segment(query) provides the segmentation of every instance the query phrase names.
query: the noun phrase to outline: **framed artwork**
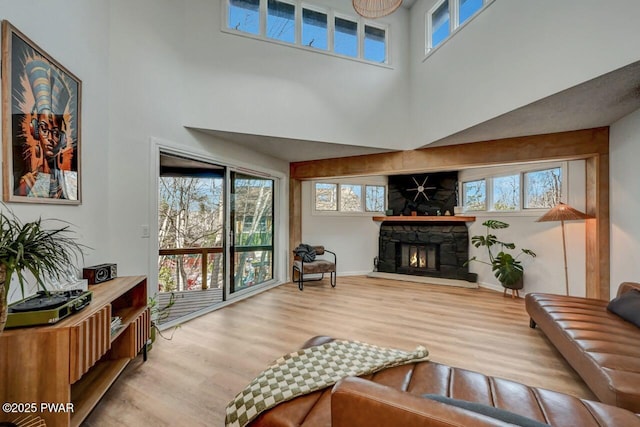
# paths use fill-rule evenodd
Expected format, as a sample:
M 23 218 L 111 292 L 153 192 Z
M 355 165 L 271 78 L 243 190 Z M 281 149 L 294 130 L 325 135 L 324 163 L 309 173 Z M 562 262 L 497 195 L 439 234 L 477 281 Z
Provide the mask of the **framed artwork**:
M 3 200 L 9 202 L 52 203 L 77 205 L 81 203 L 80 147 L 81 111 L 81 81 L 5 20 L 2 24 L 2 94 Z

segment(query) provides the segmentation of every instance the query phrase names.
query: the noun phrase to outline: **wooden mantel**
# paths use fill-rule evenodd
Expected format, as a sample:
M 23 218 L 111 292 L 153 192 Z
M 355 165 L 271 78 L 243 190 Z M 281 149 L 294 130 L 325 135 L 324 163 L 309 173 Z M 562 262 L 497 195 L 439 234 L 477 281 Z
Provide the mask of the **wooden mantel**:
M 395 222 L 474 222 L 477 218 L 474 216 L 456 216 L 447 215 L 443 216 L 373 216 L 371 220 L 378 222 L 390 221 Z

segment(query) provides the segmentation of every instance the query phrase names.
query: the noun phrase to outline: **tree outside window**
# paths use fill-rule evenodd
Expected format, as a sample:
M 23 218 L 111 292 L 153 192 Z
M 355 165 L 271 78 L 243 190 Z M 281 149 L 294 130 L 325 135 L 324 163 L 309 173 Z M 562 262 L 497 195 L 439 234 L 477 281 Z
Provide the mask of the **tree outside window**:
M 319 211 L 337 211 L 337 184 L 323 183 L 315 183 L 315 209 Z
M 511 211 L 519 209 L 520 203 L 520 174 L 507 176 L 497 177 L 492 179 L 493 187 L 493 209 L 500 211 Z
M 381 186 L 365 185 L 365 208 L 367 212 L 384 212 L 385 208 L 385 187 Z
M 558 204 L 561 200 L 562 169 L 558 167 L 556 168 L 524 173 L 525 187 L 525 208 L 550 208 Z
M 463 182 L 463 202 L 465 211 L 480 211 L 486 209 L 486 184 L 485 180 L 479 180 L 475 181 Z
M 357 185 L 341 184 L 340 187 L 340 210 L 344 212 L 360 212 L 363 210 L 362 203 L 362 185 Z

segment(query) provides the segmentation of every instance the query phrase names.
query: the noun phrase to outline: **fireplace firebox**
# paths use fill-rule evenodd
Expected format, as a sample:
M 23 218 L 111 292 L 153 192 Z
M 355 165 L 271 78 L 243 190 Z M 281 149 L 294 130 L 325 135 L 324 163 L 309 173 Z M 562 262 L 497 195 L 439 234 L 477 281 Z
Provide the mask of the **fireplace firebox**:
M 400 244 L 399 264 L 397 270 L 398 273 L 413 274 L 424 272 L 434 272 L 438 271 L 438 263 L 439 245 L 431 244 L 405 244 Z

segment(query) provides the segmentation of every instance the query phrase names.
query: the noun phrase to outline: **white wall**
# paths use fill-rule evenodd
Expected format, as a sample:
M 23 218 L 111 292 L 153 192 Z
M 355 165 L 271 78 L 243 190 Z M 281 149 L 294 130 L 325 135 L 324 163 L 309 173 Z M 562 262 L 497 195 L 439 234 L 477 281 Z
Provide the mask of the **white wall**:
M 429 143 L 628 64 L 640 59 L 640 51 L 632 40 L 640 40 L 640 28 L 637 24 L 637 17 L 640 13 L 640 2 L 633 0 L 613 0 L 609 1 L 589 0 L 579 2 L 550 0 L 524 1 L 495 1 L 471 22 L 423 61 L 425 33 L 424 15 L 437 0 L 420 0 L 411 8 L 411 41 L 410 62 L 412 127 L 415 132 L 415 145 Z
M 338 253 L 338 274 L 363 274 L 373 271 L 373 258 L 378 255 L 378 240 L 380 224 L 371 220 L 371 216 L 339 216 L 312 213 L 313 189 L 311 181 L 302 182 L 302 242 L 312 244 L 322 244 Z M 538 254 L 535 259 L 522 258 L 525 266 L 525 292 L 544 292 L 565 294 L 564 266 L 560 223 L 549 222 L 541 223 L 534 222 L 545 212 L 537 212 L 527 216 L 508 214 L 478 213 L 476 222 L 468 224 L 470 236 L 486 233 L 481 223 L 488 219 L 497 219 L 510 223 L 510 228 L 498 231 L 502 240 L 515 242 L 519 248 L 529 248 Z M 585 258 L 585 231 L 584 222 L 565 222 L 567 248 L 568 270 L 571 295 L 582 296 L 586 295 L 585 282 L 586 269 Z M 584 212 L 585 208 L 585 161 L 572 161 L 567 164 L 568 203 L 573 207 Z M 469 270 L 478 274 L 478 281 L 480 285 L 498 290 L 503 289 L 488 267 L 478 263 L 472 263 Z M 482 174 L 494 174 L 498 168 L 481 168 L 461 172 L 461 178 L 465 173 Z M 383 180 L 383 177 L 333 179 L 331 182 L 361 183 L 363 179 L 374 179 Z M 470 257 L 476 255 L 481 259 L 487 258 L 483 248 L 470 247 Z
M 309 140 L 378 147 L 399 148 L 405 146 L 408 109 L 408 11 L 402 8 L 379 22 L 390 24 L 390 37 L 391 67 L 383 67 L 221 32 L 225 17 L 220 0 L 192 0 L 188 2 L 184 30 L 187 43 L 177 47 L 184 51 L 185 75 L 184 83 L 187 102 L 184 106 L 184 123 L 195 128 L 212 129 Z M 357 16 L 353 10 L 350 2 L 335 0 L 315 3 L 326 5 L 353 17 Z
M 105 261 L 109 256 L 108 242 L 109 238 L 108 222 L 109 162 L 109 138 L 108 106 L 109 94 L 107 83 L 109 67 L 107 52 L 109 48 L 108 0 L 81 2 L 70 0 L 58 0 L 54 2 L 39 0 L 1 1 L 0 18 L 8 20 L 42 49 L 82 80 L 81 166 L 82 202 L 80 206 L 14 203 L 6 204 L 24 221 L 30 221 L 39 217 L 63 219 L 73 224 L 81 243 L 93 248 L 87 251 L 84 265 L 90 265 Z M 11 294 L 11 300 L 21 299 L 20 292 Z M 51 223 L 50 227 L 59 227 L 60 224 Z M 73 11 L 73 13 L 62 13 L 62 11 Z
M 302 242 L 314 245 L 322 245 L 336 253 L 337 259 L 337 269 L 339 275 L 350 275 L 365 274 L 373 271 L 373 260 L 378 254 L 378 239 L 380 223 L 372 221 L 372 214 L 352 215 L 334 215 L 322 213 L 312 213 L 313 207 L 313 181 L 303 181 L 302 186 Z M 387 185 L 386 177 L 373 177 L 357 178 L 334 179 L 329 182 L 358 184 L 363 183 L 377 185 Z
M 111 261 L 117 262 L 121 274 L 148 274 L 152 280 L 158 273 L 151 268 L 158 254 L 153 239 L 141 238 L 141 226 L 149 223 L 152 234 L 158 225 L 149 222 L 154 216 L 153 196 L 157 190 L 151 181 L 151 173 L 154 161 L 151 157 L 151 138 L 166 141 L 172 146 L 205 156 L 213 161 L 231 162 L 235 165 L 250 165 L 258 169 L 271 171 L 287 176 L 288 164 L 197 132 L 185 129 L 181 112 L 188 101 L 183 100 L 184 83 L 190 70 L 185 64 L 186 26 L 190 25 L 185 18 L 187 6 L 192 1 L 158 0 L 112 0 L 110 9 L 111 23 L 109 85 L 110 89 L 109 186 L 109 228 Z M 288 213 L 284 207 L 280 231 L 282 237 L 287 235 Z M 288 196 L 286 179 L 281 182 L 280 195 Z
M 0 18 L 9 20 L 83 81 L 82 120 L 82 206 L 15 204 L 9 206 L 25 221 L 41 216 L 62 218 L 76 225 L 82 242 L 92 248 L 83 263 L 118 262 L 120 274 L 149 274 L 156 250 L 148 239 L 141 238 L 141 226 L 152 219 L 150 172 L 150 138 L 157 137 L 209 156 L 287 174 L 288 164 L 184 128 L 188 125 L 339 142 L 390 146 L 402 146 L 408 107 L 421 114 L 414 117 L 421 141 L 433 140 L 576 83 L 627 64 L 640 56 L 634 45 L 618 41 L 638 39 L 640 29 L 632 19 L 640 10 L 640 3 L 632 1 L 591 2 L 576 12 L 568 2 L 496 2 L 428 59 L 421 63 L 424 12 L 432 2 L 424 0 L 415 4 L 411 18 L 411 72 L 413 93 L 409 106 L 405 101 L 409 95 L 408 71 L 402 64 L 407 57 L 407 35 L 401 28 L 409 22 L 405 9 L 391 16 L 393 70 L 220 33 L 221 1 L 180 0 L 96 0 L 91 2 L 27 0 L 16 2 L 3 1 Z M 612 225 L 612 293 L 620 280 L 634 280 L 638 269 L 624 258 L 638 248 L 638 227 L 632 219 L 639 197 L 633 186 L 634 160 L 638 155 L 638 112 L 611 126 L 612 208 Z M 303 238 L 339 247 L 341 273 L 370 271 L 377 248 L 377 224 L 367 218 L 346 218 L 336 222 L 323 217 L 311 218 L 304 211 Z M 543 267 L 555 278 L 562 277 L 560 243 L 542 244 L 560 238 L 558 226 L 539 224 L 523 244 L 540 252 L 527 276 L 534 275 L 535 290 L 555 290 L 557 285 L 544 282 Z M 584 249 L 570 253 L 570 280 L 582 283 Z M 567 224 L 572 247 L 580 247 L 581 224 Z M 51 31 L 51 17 L 56 16 L 56 31 Z M 335 1 L 338 6 L 349 13 L 346 3 Z M 530 233 L 531 224 L 525 224 L 522 234 Z M 233 85 L 244 88 L 238 98 Z M 565 32 L 564 24 L 578 23 Z M 512 23 L 513 16 L 528 17 Z M 310 200 L 305 199 L 304 209 L 310 209 Z M 281 237 L 286 241 L 286 226 Z
M 155 208 L 150 204 L 152 192 L 158 191 L 151 183 L 150 139 L 154 137 L 170 141 L 175 146 L 238 165 L 247 165 L 286 176 L 289 164 L 186 129 L 182 118 L 185 72 L 183 52 L 185 44 L 185 10 L 188 2 L 178 1 L 124 0 L 81 2 L 65 0 L 41 1 L 2 2 L 0 18 L 7 19 L 48 53 L 80 78 L 83 83 L 81 140 L 82 202 L 81 206 L 68 206 L 33 204 L 10 204 L 24 222 L 40 216 L 65 219 L 76 226 L 82 243 L 92 248 L 87 254 L 83 266 L 113 261 L 117 263 L 120 275 L 144 274 L 153 279 L 156 273 L 151 267 L 157 252 L 150 239 L 141 237 L 141 225 L 149 224 L 152 234 L 156 225 L 150 222 Z M 279 240 L 286 243 L 288 216 L 286 205 L 287 183 L 283 178 L 279 191 L 283 198 Z M 55 31 L 51 30 L 51 17 L 55 17 Z
M 611 297 L 615 296 L 620 283 L 626 281 L 640 281 L 640 265 L 637 261 L 640 250 L 640 221 L 638 221 L 638 212 L 640 212 L 640 170 L 637 163 L 640 158 L 640 109 L 612 124 L 610 131 L 610 200 L 611 240 Z
M 538 257 L 532 258 L 525 255 L 521 257 L 525 269 L 524 284 L 524 293 L 543 292 L 559 294 L 565 294 L 565 282 L 561 226 L 559 222 L 536 222 L 546 211 L 530 213 L 528 216 L 508 214 L 478 213 L 476 221 L 469 224 L 469 235 L 484 235 L 487 231 L 481 224 L 488 219 L 498 219 L 511 225 L 508 229 L 494 231 L 500 240 L 516 243 L 517 249 L 526 248 L 535 252 Z M 574 296 L 586 296 L 585 225 L 583 221 L 570 221 L 565 223 L 569 288 L 570 294 Z M 586 203 L 585 194 L 586 186 L 584 161 L 572 161 L 567 164 L 568 204 L 584 213 Z M 489 267 L 479 263 L 472 263 L 469 270 L 478 274 L 478 281 L 480 285 L 498 290 L 503 289 Z M 476 256 L 483 260 L 487 260 L 486 247 L 476 248 L 470 245 L 470 257 Z M 490 175 L 495 168 L 473 169 L 474 174 L 485 171 Z

